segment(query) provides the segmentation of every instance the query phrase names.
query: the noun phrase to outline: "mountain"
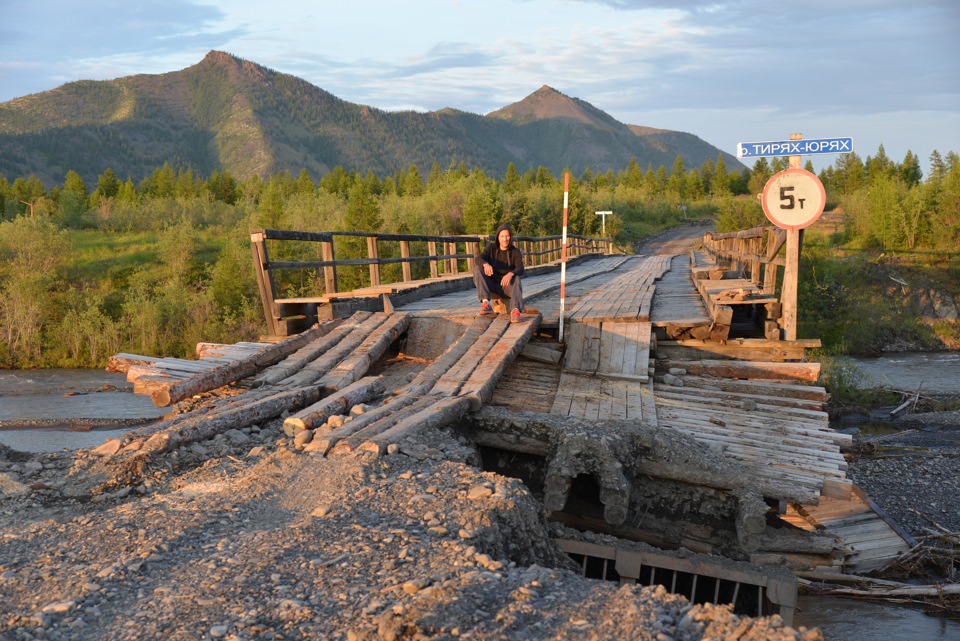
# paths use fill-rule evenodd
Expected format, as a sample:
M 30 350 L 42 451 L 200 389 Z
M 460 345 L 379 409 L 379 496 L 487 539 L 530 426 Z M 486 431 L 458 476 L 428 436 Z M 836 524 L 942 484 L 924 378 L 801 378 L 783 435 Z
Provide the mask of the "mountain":
M 168 161 L 174 167 L 191 167 L 200 177 L 225 169 L 240 179 L 253 175 L 266 176 L 286 169 L 296 174 L 305 167 L 316 179 L 337 165 L 364 173 L 371 170 L 382 177 L 416 164 L 425 174 L 435 161 L 442 167 L 461 162 L 501 177 L 511 161 L 521 171 L 543 165 L 556 175 L 569 167 L 577 176 L 588 166 L 593 172 L 620 171 L 635 157 L 641 167 L 671 167 L 678 153 L 689 168 L 717 158 L 720 150 L 690 134 L 626 125 L 588 103 L 544 86 L 525 99 L 483 116 L 448 108 L 434 112 L 389 112 L 348 102 L 302 80 L 214 50 L 196 65 L 180 71 L 156 75 L 135 75 L 108 81 L 81 81 L 0 104 L 0 174 L 12 179 L 35 174 L 48 185 L 60 183 L 68 170 L 76 170 L 89 185 L 106 169 L 138 181 Z M 732 155 L 723 153 L 728 169 L 742 166 Z

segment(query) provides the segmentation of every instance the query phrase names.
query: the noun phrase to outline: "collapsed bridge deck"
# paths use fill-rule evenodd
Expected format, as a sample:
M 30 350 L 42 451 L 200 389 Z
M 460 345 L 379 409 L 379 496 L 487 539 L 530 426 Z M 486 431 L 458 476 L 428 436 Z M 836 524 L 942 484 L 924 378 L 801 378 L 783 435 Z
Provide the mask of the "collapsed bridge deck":
M 769 296 L 736 303 L 747 313 L 733 316 L 715 282 L 708 288 L 696 287 L 696 273 L 709 276 L 699 255 L 611 256 L 583 261 L 569 270 L 564 343 L 558 342 L 554 326 L 559 325 L 558 278 L 554 270 L 524 280 L 529 312 L 517 325 L 500 316 L 477 318 L 475 294 L 468 289 L 410 300 L 384 312 L 358 311 L 278 342 L 199 346 L 199 361 L 155 360 L 118 355 L 117 362 L 139 391 L 166 405 L 223 385 L 235 384 L 239 393 L 199 416 L 188 412 L 131 433 L 125 440 L 100 449 L 110 455 L 158 452 L 239 425 L 285 416 L 284 426 L 306 451 L 326 456 L 352 453 L 379 457 L 402 448 L 405 437 L 431 427 L 452 427 L 465 433 L 508 473 L 522 475 L 557 521 L 671 549 L 684 548 L 765 563 L 783 563 L 798 571 L 864 571 L 883 566 L 910 545 L 870 509 L 846 477 L 841 449 L 851 438 L 830 430 L 824 407 L 828 394 L 815 384 L 819 365 L 802 360 L 804 351 L 819 341 L 784 341 L 738 333 L 751 312 L 768 322 Z M 858 525 L 844 529 L 835 520 L 847 513 Z M 363 414 L 344 420 L 359 403 L 367 406 Z M 817 506 L 830 503 L 830 518 Z M 742 292 L 743 280 L 729 279 Z

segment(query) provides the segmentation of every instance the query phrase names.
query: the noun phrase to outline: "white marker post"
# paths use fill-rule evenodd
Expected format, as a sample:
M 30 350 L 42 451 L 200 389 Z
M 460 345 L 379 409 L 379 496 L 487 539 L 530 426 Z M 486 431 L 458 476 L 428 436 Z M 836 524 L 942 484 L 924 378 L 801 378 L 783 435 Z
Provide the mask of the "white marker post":
M 605 224 L 605 220 L 607 215 L 612 215 L 614 211 L 596 211 L 594 215 L 598 215 L 602 217 L 602 235 L 605 239 L 606 237 Z
M 563 223 L 562 230 L 561 261 L 560 305 L 559 326 L 559 341 L 563 343 L 564 327 L 565 301 L 566 262 L 567 254 L 568 203 L 569 187 L 569 172 L 565 172 L 564 177 Z

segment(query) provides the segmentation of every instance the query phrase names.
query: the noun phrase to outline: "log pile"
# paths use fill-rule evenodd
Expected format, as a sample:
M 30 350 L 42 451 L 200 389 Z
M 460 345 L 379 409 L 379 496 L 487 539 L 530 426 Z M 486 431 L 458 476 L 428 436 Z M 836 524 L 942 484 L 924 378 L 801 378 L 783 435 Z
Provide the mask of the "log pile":
M 467 410 L 476 410 L 489 400 L 496 382 L 539 327 L 540 315 L 527 315 L 517 324 L 506 317 L 477 319 L 450 348 L 401 389 L 389 394 L 380 377 L 364 376 L 410 325 L 410 314 L 358 312 L 348 319 L 325 323 L 280 343 L 241 348 L 245 355 L 205 368 L 186 360 L 181 367 L 194 374 L 183 379 L 138 374 L 152 380 L 140 390 L 149 393 L 155 402 L 167 404 L 247 378 L 252 389 L 130 433 L 123 439 L 112 439 L 93 452 L 101 457 L 129 454 L 142 458 L 233 429 L 285 416 L 284 430 L 314 453 L 364 452 L 377 457 L 414 432 L 455 423 Z M 227 345 L 198 344 L 198 352 L 219 360 L 218 354 L 238 351 Z M 343 417 L 359 404 L 377 402 L 388 394 L 386 402 L 344 422 Z M 124 355 L 116 360 L 116 366 L 142 367 Z M 330 419 L 340 417 L 335 425 Z

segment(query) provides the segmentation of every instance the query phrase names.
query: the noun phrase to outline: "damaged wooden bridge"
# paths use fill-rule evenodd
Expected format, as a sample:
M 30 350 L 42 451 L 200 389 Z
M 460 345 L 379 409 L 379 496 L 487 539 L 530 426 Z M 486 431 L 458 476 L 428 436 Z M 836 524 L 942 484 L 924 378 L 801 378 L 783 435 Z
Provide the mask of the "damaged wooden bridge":
M 852 440 L 828 427 L 826 390 L 816 385 L 820 365 L 803 357 L 818 340 L 782 340 L 781 303 L 775 292 L 781 243 L 775 229 L 761 228 L 731 235 L 690 239 L 696 249 L 678 255 L 613 255 L 609 244 L 587 239 L 567 270 L 564 342 L 557 340 L 560 311 L 555 239 L 527 240 L 533 263 L 522 281 L 528 310 L 516 324 L 506 315 L 479 316 L 468 263 L 482 238 L 448 241 L 443 254 L 433 245 L 423 260 L 438 268 L 422 279 L 413 279 L 410 238 L 401 239 L 402 280 L 386 284 L 379 270 L 388 252 L 368 243 L 369 257 L 339 267 L 370 267 L 370 286 L 295 300 L 277 298 L 265 241 L 331 242 L 328 235 L 258 232 L 252 240 L 271 337 L 262 343 L 198 344 L 196 360 L 156 359 L 118 353 L 111 364 L 162 407 L 220 389 L 217 400 L 140 429 L 97 449 L 104 456 L 147 456 L 231 429 L 282 417 L 284 429 L 299 449 L 317 456 L 359 455 L 377 457 L 403 451 L 408 438 L 431 428 L 456 430 L 475 444 L 486 468 L 522 478 L 543 503 L 551 519 L 577 530 L 601 532 L 664 551 L 686 550 L 755 564 L 785 566 L 795 572 L 863 572 L 883 567 L 911 546 L 847 478 L 842 448 Z M 569 541 L 566 545 L 587 562 L 592 555 L 621 580 L 654 580 L 650 564 L 696 574 L 696 564 L 646 552 L 611 552 Z M 793 606 L 782 585 L 767 584 L 770 575 L 761 573 L 752 582 L 785 613 Z M 333 252 L 328 246 L 321 260 L 296 263 L 326 274 L 327 284 L 336 291 Z M 458 254 L 455 242 L 465 242 L 468 254 Z

